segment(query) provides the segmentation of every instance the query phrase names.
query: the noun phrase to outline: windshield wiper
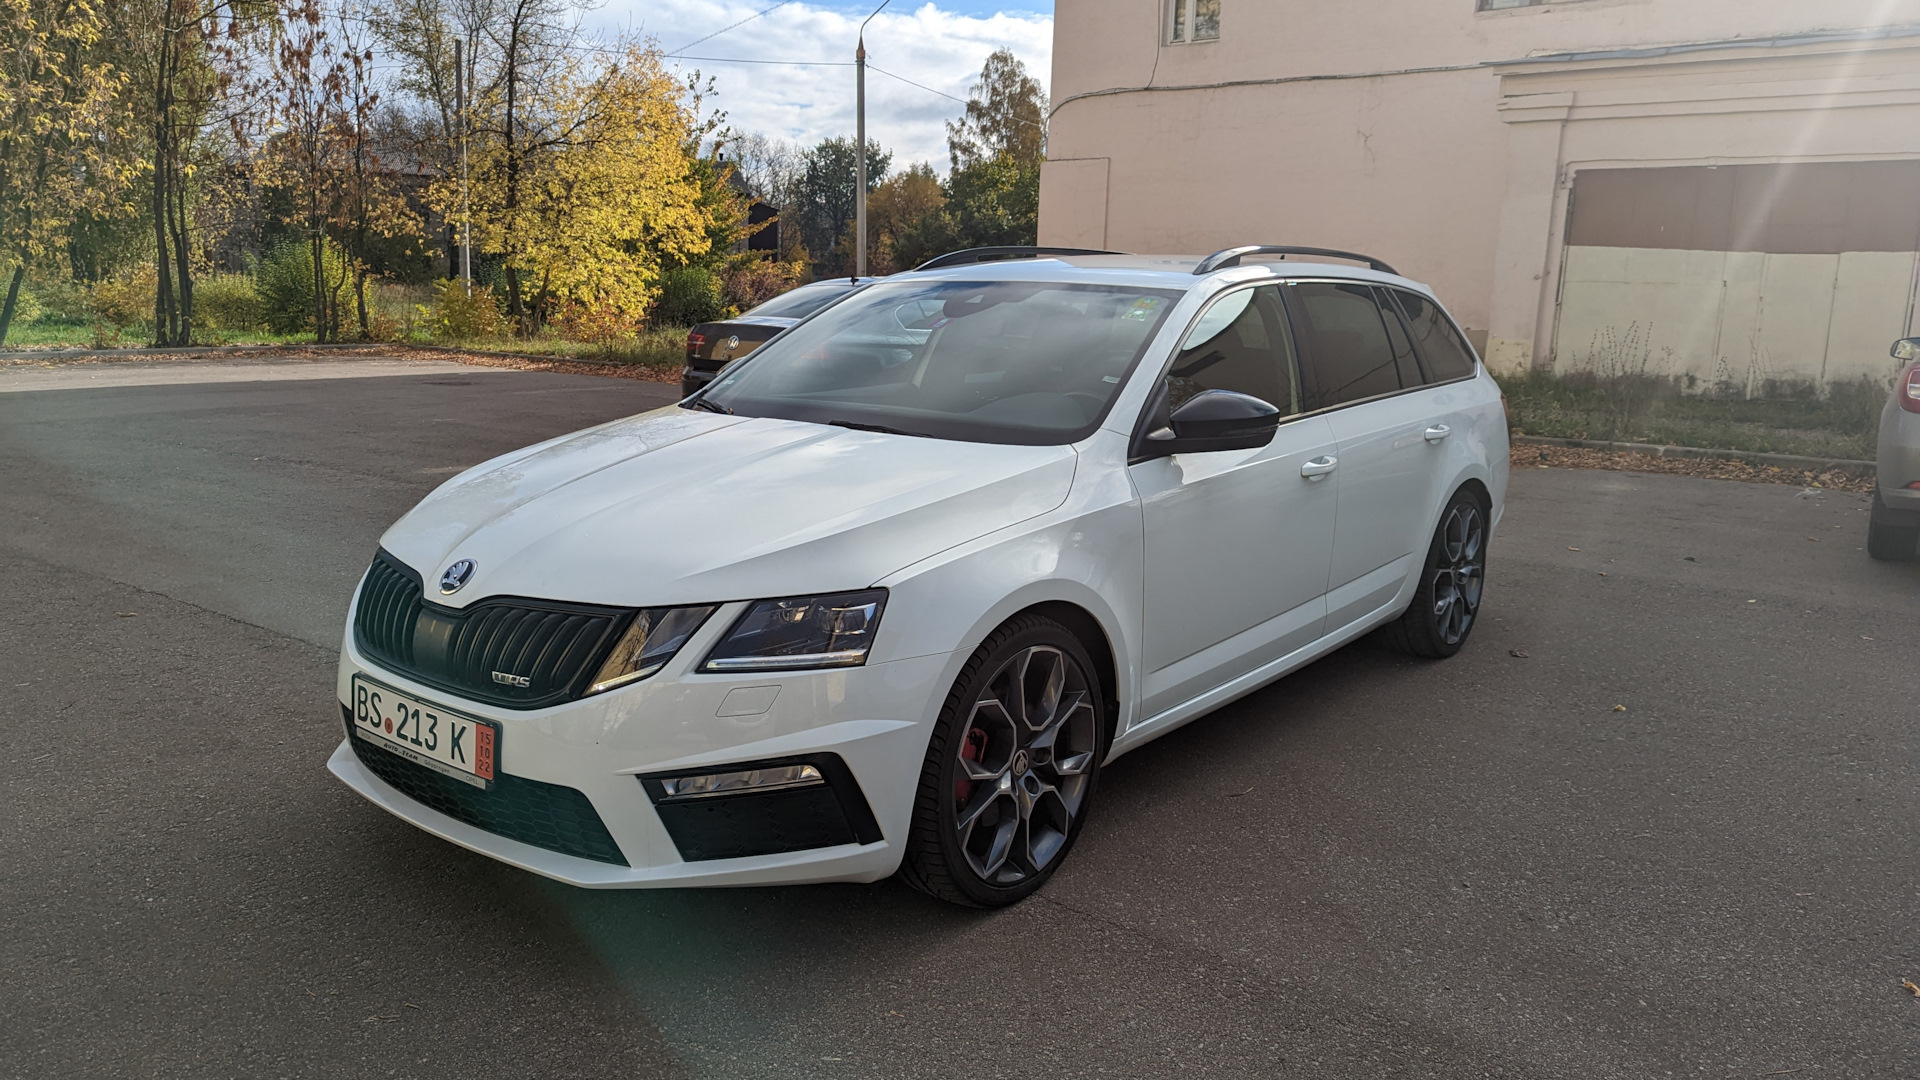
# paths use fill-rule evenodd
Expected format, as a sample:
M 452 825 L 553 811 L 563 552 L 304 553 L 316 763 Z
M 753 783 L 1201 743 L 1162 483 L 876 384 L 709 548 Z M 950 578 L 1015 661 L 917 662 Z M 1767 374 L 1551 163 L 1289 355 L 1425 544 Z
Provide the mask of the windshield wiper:
M 905 430 L 879 425 L 863 423 L 840 419 L 825 421 L 826 425 L 861 431 L 915 437 L 930 437 L 923 433 Z
M 702 396 L 680 404 L 684 408 L 705 411 L 722 414 L 733 415 L 735 411 L 725 406 L 709 400 Z

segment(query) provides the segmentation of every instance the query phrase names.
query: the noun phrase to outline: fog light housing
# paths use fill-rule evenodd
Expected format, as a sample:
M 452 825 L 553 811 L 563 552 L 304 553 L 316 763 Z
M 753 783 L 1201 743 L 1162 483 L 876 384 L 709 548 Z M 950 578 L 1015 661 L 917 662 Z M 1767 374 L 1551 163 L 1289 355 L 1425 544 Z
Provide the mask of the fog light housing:
M 660 780 L 664 801 L 674 801 L 752 792 L 762 792 L 820 785 L 826 782 L 820 770 L 814 764 L 793 764 L 711 774 L 675 777 Z

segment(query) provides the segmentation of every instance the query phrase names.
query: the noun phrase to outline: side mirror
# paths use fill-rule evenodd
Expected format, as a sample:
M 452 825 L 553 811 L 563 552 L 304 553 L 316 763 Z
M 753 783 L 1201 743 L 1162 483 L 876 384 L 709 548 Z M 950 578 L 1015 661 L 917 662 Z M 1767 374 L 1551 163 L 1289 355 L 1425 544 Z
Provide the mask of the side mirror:
M 1920 360 L 1920 338 L 1907 338 L 1896 342 L 1892 348 L 1891 353 L 1892 357 L 1903 362 L 1909 362 Z
M 1270 403 L 1250 395 L 1224 390 L 1209 390 L 1196 395 L 1171 412 L 1167 427 L 1149 433 L 1143 441 L 1145 450 L 1152 456 L 1251 449 L 1265 446 L 1272 441 L 1281 418 L 1279 410 Z

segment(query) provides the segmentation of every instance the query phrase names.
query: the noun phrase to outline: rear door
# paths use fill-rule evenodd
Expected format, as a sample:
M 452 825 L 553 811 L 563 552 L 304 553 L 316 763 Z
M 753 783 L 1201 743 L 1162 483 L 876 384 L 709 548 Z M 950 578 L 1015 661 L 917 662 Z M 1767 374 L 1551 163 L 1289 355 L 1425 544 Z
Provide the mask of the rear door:
M 1284 417 L 1272 442 L 1260 449 L 1177 455 L 1138 462 L 1129 468 L 1142 505 L 1145 538 L 1144 662 L 1147 672 L 1142 717 L 1151 717 L 1311 642 L 1324 632 L 1324 594 L 1334 535 L 1335 484 L 1310 462 L 1330 462 L 1336 447 L 1326 418 L 1305 416 L 1294 349 L 1278 287 L 1270 285 L 1227 293 L 1202 315 L 1163 377 L 1162 397 L 1148 426 L 1164 425 L 1167 412 L 1203 390 L 1222 389 L 1249 394 L 1275 405 Z
M 1365 283 L 1333 281 L 1290 282 L 1286 289 L 1302 350 L 1302 367 L 1309 408 L 1323 410 L 1337 442 L 1337 522 L 1327 598 L 1327 631 L 1335 632 L 1392 601 L 1426 548 L 1444 455 L 1439 446 L 1449 436 L 1437 419 L 1413 345 L 1392 301 Z

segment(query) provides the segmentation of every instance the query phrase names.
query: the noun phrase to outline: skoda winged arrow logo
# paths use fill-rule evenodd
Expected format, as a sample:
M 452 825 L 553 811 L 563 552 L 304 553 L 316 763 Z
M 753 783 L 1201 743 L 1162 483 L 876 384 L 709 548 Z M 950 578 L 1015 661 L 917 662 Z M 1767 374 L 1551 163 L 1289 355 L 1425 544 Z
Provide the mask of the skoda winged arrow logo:
M 449 595 L 459 590 L 470 580 L 476 570 L 476 563 L 470 559 L 461 559 L 448 566 L 441 576 L 439 584 L 442 595 Z

